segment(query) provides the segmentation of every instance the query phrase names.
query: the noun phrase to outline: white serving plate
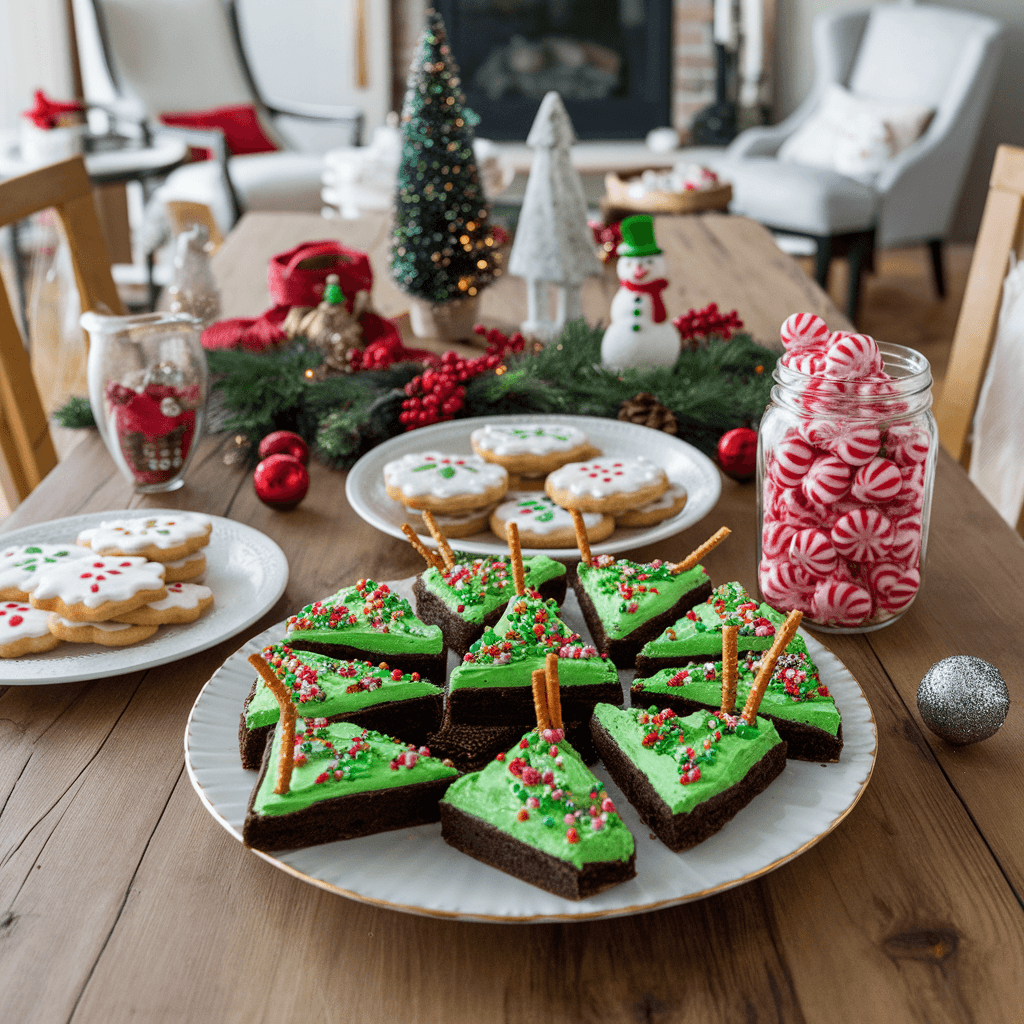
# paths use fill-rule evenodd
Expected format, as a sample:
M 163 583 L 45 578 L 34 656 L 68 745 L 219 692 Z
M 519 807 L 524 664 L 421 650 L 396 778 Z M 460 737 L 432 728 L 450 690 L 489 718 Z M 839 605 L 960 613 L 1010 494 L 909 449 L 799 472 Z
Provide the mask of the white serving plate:
M 458 852 L 443 842 L 439 823 L 272 855 L 253 850 L 269 863 L 313 885 L 364 902 L 415 914 L 471 921 L 506 922 L 574 921 L 634 914 L 692 901 L 736 886 L 767 873 L 800 855 L 828 834 L 850 813 L 868 784 L 876 757 L 877 735 L 870 707 L 859 685 L 842 663 L 811 636 L 802 635 L 843 715 L 844 748 L 839 763 L 824 765 L 789 760 L 782 774 L 717 834 L 691 851 L 675 854 L 655 838 L 599 764 L 595 769 L 636 841 L 637 877 L 581 902 L 566 900 L 514 878 Z M 194 788 L 213 817 L 239 841 L 247 804 L 258 773 L 241 769 L 238 745 L 238 717 L 255 675 L 246 657 L 283 636 L 283 622 L 250 641 L 226 661 L 205 686 L 191 712 L 185 735 L 185 762 Z M 572 590 L 561 612 L 564 621 L 579 633 L 589 636 Z M 409 598 L 412 579 L 390 584 Z M 627 694 L 634 672 L 619 672 Z
M 0 685 L 35 685 L 81 681 L 124 674 L 180 660 L 217 644 L 248 627 L 273 607 L 284 591 L 288 578 L 288 561 L 275 541 L 250 526 L 222 517 L 210 516 L 213 522 L 210 543 L 202 551 L 208 562 L 203 582 L 214 592 L 214 608 L 194 623 L 161 627 L 152 638 L 125 648 L 112 648 L 94 644 L 63 643 L 49 652 L 12 659 L 0 659 Z M 174 514 L 180 510 L 147 509 L 111 510 L 59 519 L 0 534 L 0 547 L 38 542 L 73 542 L 79 533 L 106 520 L 131 516 Z
M 361 458 L 348 474 L 345 493 L 351 506 L 367 522 L 386 533 L 405 540 L 400 526 L 406 521 L 407 509 L 387 495 L 383 478 L 383 465 L 412 452 L 435 450 L 450 454 L 473 454 L 469 439 L 472 431 L 487 424 L 542 423 L 563 423 L 577 427 L 607 456 L 642 456 L 664 468 L 671 481 L 687 488 L 688 500 L 682 511 L 651 528 L 617 528 L 606 541 L 592 545 L 593 554 L 616 553 L 640 547 L 674 535 L 696 524 L 713 509 L 721 493 L 721 479 L 716 465 L 697 448 L 668 434 L 635 424 L 597 417 L 528 414 L 499 417 L 481 417 L 450 421 L 416 429 L 383 442 Z M 459 550 L 479 554 L 501 554 L 507 552 L 507 544 L 489 530 L 452 542 Z M 574 547 L 551 549 L 523 549 L 525 554 L 545 554 L 557 559 L 579 559 L 579 551 Z M 428 534 L 421 538 L 429 546 L 434 546 L 434 540 Z

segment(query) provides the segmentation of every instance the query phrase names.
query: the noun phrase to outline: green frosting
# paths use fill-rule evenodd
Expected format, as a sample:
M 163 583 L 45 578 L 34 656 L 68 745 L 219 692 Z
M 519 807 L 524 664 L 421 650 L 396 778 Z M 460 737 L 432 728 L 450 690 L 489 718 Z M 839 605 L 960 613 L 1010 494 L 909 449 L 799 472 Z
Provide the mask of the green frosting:
M 440 626 L 424 624 L 416 617 L 408 601 L 391 591 L 387 584 L 363 578 L 354 585 L 308 606 L 287 621 L 288 640 L 347 645 L 369 653 L 390 654 L 439 654 L 444 647 Z
M 498 623 L 471 646 L 462 663 L 451 673 L 449 689 L 515 686 L 531 686 L 533 670 L 543 669 L 547 653 L 559 654 L 559 686 L 592 684 L 618 680 L 616 666 L 601 655 L 593 645 L 585 643 L 579 635 L 569 630 L 559 618 L 557 605 L 553 598 L 545 601 L 534 591 L 522 597 L 513 597 Z
M 345 722 L 328 723 L 323 718 L 300 720 L 296 721 L 295 760 L 288 793 L 274 794 L 280 755 L 281 729 L 276 730 L 268 769 L 259 785 L 253 808 L 258 815 L 273 816 L 302 810 L 321 800 L 377 790 L 383 790 L 458 776 L 457 770 L 430 756 L 426 749 L 403 744 L 376 732 Z
M 592 566 L 581 563 L 577 569 L 580 583 L 592 602 L 608 637 L 615 640 L 625 637 L 651 619 L 669 610 L 685 595 L 709 580 L 702 566 L 674 575 L 670 571 L 670 564 L 657 561 L 647 564 L 621 559 L 607 564 L 605 559 L 599 557 Z
M 716 588 L 706 602 L 699 604 L 660 635 L 641 649 L 640 656 L 651 658 L 706 656 L 710 658 L 721 655 L 721 633 L 724 625 L 733 624 L 740 626 L 737 642 L 738 651 L 765 651 L 771 647 L 777 627 L 785 622 L 785 617 L 765 604 L 757 604 L 739 583 L 727 583 Z M 787 648 L 788 652 L 807 652 L 803 639 L 796 635 Z
M 802 652 L 783 653 L 779 659 L 760 705 L 761 713 L 782 719 L 806 724 L 822 730 L 835 737 L 838 733 L 841 719 L 832 696 L 820 680 L 817 668 L 808 655 Z M 718 661 L 662 670 L 649 678 L 634 681 L 632 688 L 635 703 L 644 704 L 658 700 L 660 694 L 674 694 L 716 709 L 720 707 L 722 663 Z M 739 659 L 736 707 L 742 710 L 760 664 L 757 655 L 753 653 Z
M 439 694 L 441 689 L 420 679 L 417 672 L 412 675 L 380 668 L 364 661 L 338 661 L 316 653 L 293 650 L 286 645 L 274 645 L 263 650 L 263 655 L 289 691 L 293 702 L 303 712 L 325 718 L 356 711 L 377 704 Z M 264 681 L 260 680 L 245 712 L 246 726 L 251 729 L 274 724 L 280 719 L 280 709 L 276 698 Z
M 523 741 L 479 771 L 462 777 L 449 788 L 442 801 L 486 822 L 523 843 L 574 865 L 578 869 L 591 862 L 628 861 L 634 851 L 633 837 L 620 818 L 602 785 L 585 765 L 577 752 L 562 737 L 561 730 L 527 733 Z
M 454 552 L 456 562 L 451 570 L 440 571 L 434 568 L 427 570 L 420 576 L 427 591 L 438 597 L 455 614 L 470 623 L 479 624 L 496 609 L 505 605 L 515 592 L 510 556 L 488 556 L 476 558 L 461 552 Z M 545 556 L 534 556 L 523 560 L 526 588 L 537 589 L 543 584 L 566 573 L 565 565 Z
M 682 718 L 667 710 L 659 713 L 656 708 L 621 710 L 607 704 L 597 704 L 594 714 L 622 751 L 650 783 L 674 814 L 691 812 L 699 805 L 741 781 L 772 748 L 782 742 L 773 724 L 758 716 L 755 728 L 731 716 L 723 720 L 704 710 Z

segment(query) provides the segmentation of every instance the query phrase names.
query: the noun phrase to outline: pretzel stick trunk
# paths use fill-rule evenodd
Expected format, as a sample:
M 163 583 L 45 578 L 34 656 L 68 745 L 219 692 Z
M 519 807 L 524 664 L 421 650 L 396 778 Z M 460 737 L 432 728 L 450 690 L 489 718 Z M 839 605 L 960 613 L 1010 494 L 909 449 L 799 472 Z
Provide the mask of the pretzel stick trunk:
M 551 728 L 547 698 L 547 689 L 546 674 L 544 670 L 534 670 L 531 675 L 533 696 L 538 732 Z
M 281 712 L 281 745 L 274 791 L 278 796 L 288 792 L 294 764 L 294 749 L 296 710 L 287 689 L 261 654 L 254 654 L 247 659 L 277 699 Z
M 761 666 L 749 694 L 741 716 L 748 725 L 754 725 L 760 704 L 773 673 L 778 659 L 795 635 L 802 619 L 802 612 L 795 610 L 790 613 L 785 622 L 779 630 L 771 647 L 761 660 Z
M 554 653 L 547 653 L 545 663 L 545 672 L 547 692 L 547 705 L 552 729 L 563 729 L 563 723 L 561 714 L 560 695 L 558 672 L 558 655 Z
M 424 560 L 428 566 L 436 569 L 440 572 L 444 571 L 444 566 L 440 559 L 428 548 L 424 545 L 417 535 L 412 527 L 407 523 L 403 523 L 401 528 L 411 545 Z
M 430 510 L 424 510 L 421 515 L 429 531 L 437 544 L 443 560 L 445 569 L 450 570 L 455 564 L 453 552 Z
M 570 513 L 572 517 L 574 524 L 577 545 L 581 555 L 582 562 L 588 566 L 592 566 L 592 553 L 590 547 L 583 515 L 578 509 L 569 509 Z
M 723 628 L 723 662 L 721 712 L 730 715 L 734 712 L 737 693 L 738 661 L 737 649 L 738 625 L 728 625 Z
M 670 568 L 670 573 L 674 575 L 687 571 L 693 568 L 712 550 L 728 537 L 731 532 L 728 528 L 722 527 L 711 537 L 684 559 Z
M 511 556 L 513 575 L 517 596 L 525 596 L 525 578 L 518 527 L 515 522 L 511 521 L 506 524 L 506 533 Z

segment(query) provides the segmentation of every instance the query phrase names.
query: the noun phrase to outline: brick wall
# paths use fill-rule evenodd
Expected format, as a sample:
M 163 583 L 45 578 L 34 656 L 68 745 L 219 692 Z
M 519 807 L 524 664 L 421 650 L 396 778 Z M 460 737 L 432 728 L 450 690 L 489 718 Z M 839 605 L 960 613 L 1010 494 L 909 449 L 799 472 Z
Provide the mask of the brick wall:
M 673 0 L 673 38 L 672 126 L 682 133 L 687 131 L 694 114 L 714 100 L 714 67 L 712 33 L 713 0 Z M 393 76 L 393 108 L 400 111 L 408 70 L 423 21 L 423 13 L 427 6 L 426 0 L 391 0 L 392 16 Z

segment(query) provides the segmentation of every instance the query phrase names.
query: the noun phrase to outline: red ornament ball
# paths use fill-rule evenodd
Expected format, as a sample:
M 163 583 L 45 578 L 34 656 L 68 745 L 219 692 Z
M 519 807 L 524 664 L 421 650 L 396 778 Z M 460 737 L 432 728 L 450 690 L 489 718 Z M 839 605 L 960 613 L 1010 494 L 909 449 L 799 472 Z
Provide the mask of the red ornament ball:
M 301 461 L 287 454 L 273 454 L 259 463 L 255 469 L 253 477 L 255 491 L 262 502 L 272 508 L 283 511 L 295 508 L 306 495 L 310 480 L 309 473 Z
M 307 444 L 298 434 L 289 431 L 279 430 L 269 434 L 262 439 L 258 448 L 258 455 L 261 460 L 275 454 L 283 454 L 290 455 L 305 465 L 308 461 L 309 451 Z
M 756 471 L 757 434 L 754 430 L 747 428 L 736 428 L 723 434 L 717 445 L 717 462 L 724 473 L 736 481 L 745 481 L 752 478 Z

